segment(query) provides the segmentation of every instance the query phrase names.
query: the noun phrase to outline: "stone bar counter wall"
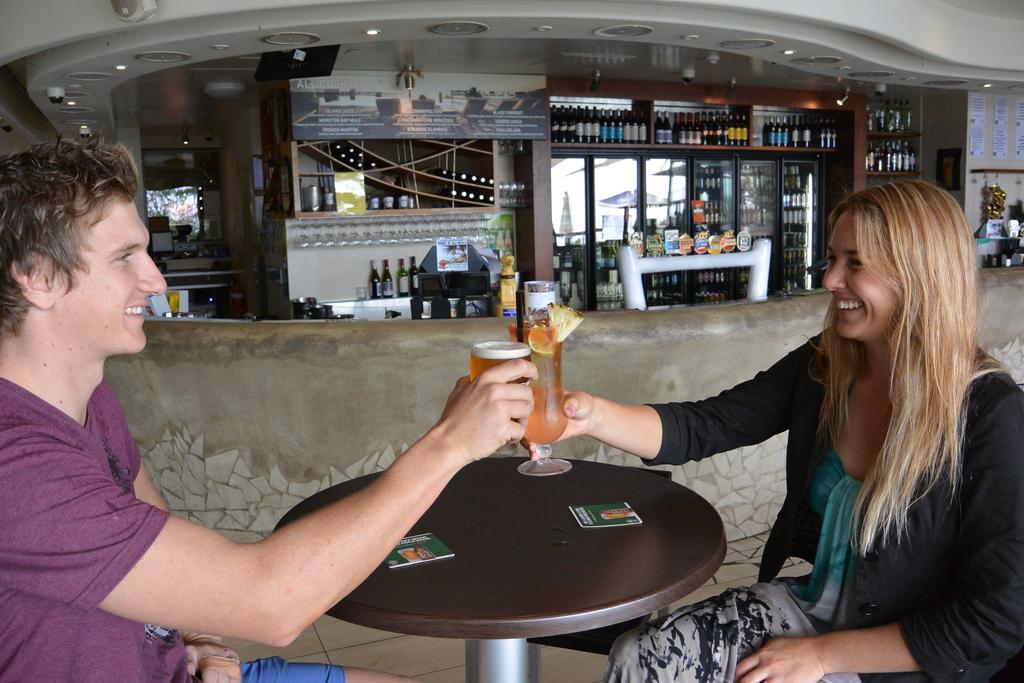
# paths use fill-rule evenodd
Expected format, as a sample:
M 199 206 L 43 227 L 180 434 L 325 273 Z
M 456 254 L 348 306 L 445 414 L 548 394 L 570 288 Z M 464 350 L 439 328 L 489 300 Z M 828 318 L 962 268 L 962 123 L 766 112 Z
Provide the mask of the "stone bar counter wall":
M 472 341 L 506 336 L 505 324 L 497 318 L 451 321 L 217 323 L 198 321 L 153 321 L 145 325 L 150 344 L 142 354 L 110 360 L 106 376 L 122 402 L 147 469 L 175 512 L 238 540 L 255 540 L 267 534 L 286 511 L 314 492 L 344 480 L 384 469 L 437 420 L 456 378 L 467 373 Z M 564 370 L 566 387 L 632 403 L 692 400 L 708 397 L 754 375 L 820 330 L 829 296 L 817 294 L 765 303 L 589 315 L 567 343 Z M 763 443 L 676 468 L 672 476 L 712 502 L 722 514 L 729 540 L 765 531 L 774 519 L 784 494 L 785 432 Z M 983 271 L 984 326 L 981 345 L 1007 366 L 1017 382 L 1024 382 L 1024 271 Z M 637 457 L 583 438 L 555 445 L 556 455 L 638 466 Z

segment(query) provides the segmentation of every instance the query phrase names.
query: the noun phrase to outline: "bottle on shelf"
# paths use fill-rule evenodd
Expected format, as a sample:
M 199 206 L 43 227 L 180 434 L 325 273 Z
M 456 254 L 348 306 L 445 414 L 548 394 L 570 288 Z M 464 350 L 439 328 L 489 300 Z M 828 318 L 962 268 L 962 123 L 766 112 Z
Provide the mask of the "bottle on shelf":
M 416 264 L 416 256 L 410 256 L 410 265 L 408 273 L 409 283 L 409 292 L 410 296 L 419 296 L 420 292 L 419 285 L 419 270 Z
M 381 294 L 382 298 L 394 298 L 395 294 L 393 278 L 389 268 L 389 264 L 388 259 L 383 259 L 383 272 L 381 276 Z
M 405 267 L 404 258 L 399 258 L 399 266 L 396 274 L 398 280 L 398 284 L 397 288 L 399 297 L 406 297 L 410 295 L 409 279 L 409 275 L 408 271 Z
M 369 285 L 370 297 L 374 299 L 382 298 L 382 290 L 381 279 L 376 267 L 375 261 L 371 259 L 371 269 L 369 277 Z

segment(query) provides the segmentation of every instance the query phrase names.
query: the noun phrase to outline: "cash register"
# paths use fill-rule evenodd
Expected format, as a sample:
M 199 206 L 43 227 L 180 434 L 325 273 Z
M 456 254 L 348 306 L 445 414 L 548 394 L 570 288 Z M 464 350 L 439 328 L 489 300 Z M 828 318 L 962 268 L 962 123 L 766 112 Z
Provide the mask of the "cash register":
M 437 247 L 432 247 L 424 258 L 419 271 L 419 295 L 411 298 L 410 306 L 412 320 L 424 318 L 424 302 L 428 302 L 429 318 L 449 318 L 488 317 L 493 315 L 494 300 L 491 291 L 491 274 L 487 263 L 472 245 L 467 245 L 467 268 L 463 270 L 442 269 L 438 267 Z

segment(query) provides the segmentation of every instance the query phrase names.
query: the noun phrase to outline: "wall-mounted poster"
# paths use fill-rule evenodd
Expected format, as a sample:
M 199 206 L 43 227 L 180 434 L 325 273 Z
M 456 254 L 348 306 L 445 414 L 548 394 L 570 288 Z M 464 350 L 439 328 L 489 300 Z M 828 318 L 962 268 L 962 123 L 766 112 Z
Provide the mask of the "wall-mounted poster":
M 393 72 L 335 72 L 329 77 L 289 80 L 293 140 L 375 139 L 546 139 L 548 135 L 548 102 L 543 76 L 525 75 L 462 74 L 429 73 L 414 79 L 413 88 L 405 88 L 407 79 L 397 79 Z

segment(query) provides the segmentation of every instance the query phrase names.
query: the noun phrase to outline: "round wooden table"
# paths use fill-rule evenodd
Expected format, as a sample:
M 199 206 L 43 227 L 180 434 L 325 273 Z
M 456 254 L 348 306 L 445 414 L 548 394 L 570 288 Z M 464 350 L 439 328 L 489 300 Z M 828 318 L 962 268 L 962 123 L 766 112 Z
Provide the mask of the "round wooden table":
M 527 477 L 515 471 L 522 458 L 490 458 L 471 464 L 459 472 L 407 535 L 431 532 L 455 552 L 452 558 L 392 569 L 382 565 L 327 614 L 360 625 L 406 634 L 480 641 L 467 644 L 467 678 L 472 662 L 482 681 L 526 681 L 526 637 L 548 636 L 596 628 L 652 613 L 702 586 L 714 573 L 724 559 L 726 544 L 722 522 L 714 508 L 696 493 L 650 471 L 576 460 L 570 473 L 548 477 Z M 611 503 L 627 501 L 643 521 L 643 525 L 582 529 L 569 511 L 569 505 Z M 378 475 L 368 475 L 325 489 L 296 506 L 279 522 L 279 527 L 369 485 Z

